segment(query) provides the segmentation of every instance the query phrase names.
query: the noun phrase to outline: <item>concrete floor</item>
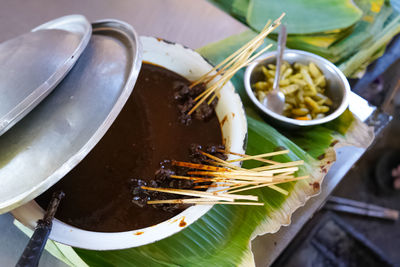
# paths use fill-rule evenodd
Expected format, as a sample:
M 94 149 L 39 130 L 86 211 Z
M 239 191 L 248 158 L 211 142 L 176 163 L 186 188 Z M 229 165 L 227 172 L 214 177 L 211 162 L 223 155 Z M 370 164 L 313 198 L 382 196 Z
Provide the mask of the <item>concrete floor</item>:
M 394 147 L 400 149 L 400 119 L 397 117 L 385 131 L 372 148 L 364 155 L 353 169 L 349 172 L 333 194 L 333 195 L 375 204 L 393 209 L 400 210 L 400 191 L 393 194 L 381 194 L 373 182 L 373 171 L 377 161 L 387 150 Z M 393 262 L 400 265 L 400 255 L 399 251 L 400 245 L 400 220 L 395 222 L 386 220 L 369 218 L 361 216 L 352 215 L 341 213 L 337 213 L 341 218 L 350 224 L 384 252 Z
M 400 66 L 399 60 L 389 68 L 383 76 L 384 83 L 387 90 L 381 107 L 386 112 L 393 115 L 393 120 L 386 128 L 376 139 L 374 143 L 370 148 L 355 165 L 335 190 L 333 195 L 370 203 L 398 210 L 400 210 L 400 191 L 389 194 L 384 193 L 378 189 L 376 185 L 373 181 L 375 176 L 374 172 L 378 161 L 385 153 L 392 149 L 400 149 Z M 338 213 L 341 218 L 350 224 L 384 252 L 392 261 L 400 266 L 400 255 L 399 251 L 400 245 L 400 220 L 395 222 L 386 220 L 369 218 L 360 216 Z

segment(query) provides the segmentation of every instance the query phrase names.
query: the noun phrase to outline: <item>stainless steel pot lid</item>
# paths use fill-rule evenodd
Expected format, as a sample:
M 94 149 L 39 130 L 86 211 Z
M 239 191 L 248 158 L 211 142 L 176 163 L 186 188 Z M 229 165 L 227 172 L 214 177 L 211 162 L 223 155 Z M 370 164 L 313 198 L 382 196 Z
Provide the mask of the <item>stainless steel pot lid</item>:
M 123 22 L 112 20 L 107 20 L 94 23 L 92 35 L 88 45 L 75 65 L 69 73 L 55 89 L 34 109 L 17 124 L 0 137 L 0 214 L 13 209 L 31 200 L 45 191 L 59 180 L 79 163 L 97 143 L 106 132 L 121 110 L 133 90 L 141 65 L 141 49 L 138 37 L 131 26 Z
M 53 90 L 56 86 L 65 76 L 75 63 L 87 45 L 91 34 L 91 26 L 84 16 L 78 15 L 70 15 L 46 23 L 34 29 L 30 32 L 4 42 L 0 44 L 0 136 L 4 133 L 28 113 Z

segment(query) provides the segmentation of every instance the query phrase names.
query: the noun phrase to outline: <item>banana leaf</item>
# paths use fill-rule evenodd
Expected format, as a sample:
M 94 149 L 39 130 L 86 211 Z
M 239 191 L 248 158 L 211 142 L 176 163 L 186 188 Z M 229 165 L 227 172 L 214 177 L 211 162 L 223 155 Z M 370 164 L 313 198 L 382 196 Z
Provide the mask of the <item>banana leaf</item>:
M 257 195 L 266 205 L 250 207 L 215 205 L 209 212 L 187 228 L 170 237 L 155 243 L 135 248 L 113 251 L 93 251 L 75 248 L 72 250 L 60 249 L 59 244 L 54 242 L 49 251 L 69 265 L 109 266 L 253 266 L 254 262 L 249 242 L 258 235 L 277 232 L 282 225 L 289 225 L 291 215 L 295 210 L 304 204 L 307 199 L 318 193 L 322 180 L 335 160 L 334 147 L 341 145 L 357 145 L 366 148 L 371 142 L 373 135 L 368 127 L 355 118 L 351 112 L 347 112 L 332 123 L 296 133 L 285 133 L 287 137 L 263 121 L 247 101 L 246 108 L 248 123 L 248 141 L 247 154 L 257 154 L 283 147 L 292 151 L 287 155 L 279 155 L 275 160 L 285 161 L 302 159 L 306 164 L 300 169 L 299 174 L 310 174 L 310 179 L 279 185 L 290 193 L 286 196 L 268 188 L 256 189 L 250 193 Z M 199 52 L 215 64 L 234 51 L 255 34 L 254 32 L 246 32 L 200 49 Z M 232 81 L 243 97 L 243 83 L 241 79 L 242 72 L 237 74 Z M 254 167 L 256 163 L 248 161 L 243 167 Z
M 249 3 L 250 0 L 234 0 L 232 6 L 231 12 L 236 15 L 238 19 L 242 21 L 242 22 L 246 20 L 247 11 Z
M 363 69 L 370 63 L 382 54 L 386 45 L 396 34 L 400 33 L 400 15 L 394 11 L 389 1 L 379 0 L 356 0 L 355 3 L 363 12 L 362 18 L 352 27 L 345 32 L 338 33 L 337 36 L 327 35 L 314 36 L 310 35 L 302 35 L 290 36 L 288 39 L 288 47 L 305 50 L 318 54 L 337 64 L 346 76 L 356 77 L 356 73 Z
M 359 20 L 363 12 L 349 0 L 295 0 L 276 1 L 270 0 L 235 0 L 231 1 L 223 0 L 209 0 L 214 4 L 226 12 L 230 14 L 257 31 L 262 29 L 269 18 L 276 18 L 283 12 L 287 13 L 284 22 L 287 28 L 289 34 L 301 34 L 320 33 L 330 31 L 338 31 L 337 29 L 345 28 L 349 27 Z
M 375 58 L 374 55 L 387 45 L 396 34 L 400 33 L 400 16 L 394 13 L 392 13 L 384 24 L 382 28 L 372 37 L 371 41 L 363 44 L 358 52 L 354 54 L 348 59 L 344 62 L 339 65 L 339 67 L 346 76 L 352 76 L 358 70 L 360 65 L 364 64 L 365 65 L 371 62 L 371 60 Z
M 233 1 L 231 0 L 211 0 L 213 1 L 208 1 L 210 2 L 225 12 L 229 14 L 234 15 L 233 11 L 232 13 L 232 9 Z
M 362 18 L 352 27 L 333 35 L 322 34 L 321 36 L 304 35 L 290 36 L 288 39 L 288 46 L 294 48 L 306 50 L 320 55 L 335 63 L 341 61 L 343 61 L 364 43 L 371 41 L 375 33 L 379 32 L 385 22 L 392 12 L 390 5 L 385 5 L 383 0 L 359 0 L 355 2 L 361 9 L 363 13 Z M 326 40 L 327 36 L 330 38 L 328 43 Z M 322 42 L 319 42 L 320 38 Z
M 347 10 L 354 9 L 360 11 L 360 18 L 346 27 L 337 24 L 329 30 L 312 32 L 302 32 L 290 31 L 286 42 L 289 48 L 305 50 L 322 56 L 334 63 L 348 76 L 355 77 L 370 63 L 382 54 L 386 45 L 396 34 L 400 33 L 399 12 L 394 12 L 394 8 L 399 10 L 400 0 L 354 0 L 354 5 L 348 1 L 342 1 L 353 6 Z M 281 11 L 287 12 L 284 22 L 289 28 L 292 24 L 299 28 L 307 27 L 308 23 L 315 27 L 320 27 L 322 22 L 328 22 L 339 18 L 338 14 L 345 16 L 338 10 L 336 15 L 330 8 L 331 1 L 299 1 L 293 0 L 294 4 L 290 1 L 271 1 L 255 0 L 251 1 L 239 0 L 234 1 L 214 0 L 212 2 L 233 16 L 250 26 L 256 31 L 260 30 L 263 23 L 274 13 L 273 17 L 279 16 Z M 310 12 L 305 21 L 298 21 L 297 16 L 303 16 Z M 247 22 L 242 16 L 247 10 Z M 270 38 L 275 40 L 277 35 L 272 33 Z M 321 16 L 324 14 L 324 19 L 313 20 Z M 317 7 L 321 5 L 317 11 L 309 6 Z M 342 5 L 333 8 L 347 8 Z M 294 9 L 296 14 L 291 14 Z M 255 28 L 254 23 L 258 24 Z
M 284 12 L 287 14 L 283 21 L 287 27 L 288 34 L 305 34 L 325 32 L 349 27 L 357 22 L 361 18 L 362 12 L 352 1 L 348 0 L 287 0 L 283 1 L 251 0 L 248 7 L 247 20 L 249 26 L 260 32 L 269 18 L 277 18 Z
M 227 13 L 231 15 L 242 22 L 246 24 L 246 19 L 249 2 L 251 0 L 209 0 L 209 2 L 210 2 Z

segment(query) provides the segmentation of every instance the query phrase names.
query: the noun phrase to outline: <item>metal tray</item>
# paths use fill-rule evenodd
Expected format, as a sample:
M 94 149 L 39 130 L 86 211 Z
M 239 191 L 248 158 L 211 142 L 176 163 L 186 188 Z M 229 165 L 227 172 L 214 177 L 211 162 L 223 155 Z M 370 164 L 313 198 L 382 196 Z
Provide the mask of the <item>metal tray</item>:
M 7 41 L 0 44 L 0 93 L 1 98 L 0 111 L 0 136 L 27 114 L 49 94 L 66 75 L 76 62 L 84 50 L 88 43 L 91 35 L 91 26 L 84 16 L 78 15 L 70 15 L 53 20 L 42 25 L 34 29 L 30 32 Z
M 138 37 L 134 30 L 130 25 L 114 20 L 105 20 L 92 24 L 93 34 L 87 47 L 74 67 L 54 91 L 16 125 L 0 137 L 0 214 L 13 209 L 31 200 L 45 191 L 59 180 L 79 163 L 99 141 L 111 125 L 121 110 L 132 91 L 141 66 L 141 48 Z

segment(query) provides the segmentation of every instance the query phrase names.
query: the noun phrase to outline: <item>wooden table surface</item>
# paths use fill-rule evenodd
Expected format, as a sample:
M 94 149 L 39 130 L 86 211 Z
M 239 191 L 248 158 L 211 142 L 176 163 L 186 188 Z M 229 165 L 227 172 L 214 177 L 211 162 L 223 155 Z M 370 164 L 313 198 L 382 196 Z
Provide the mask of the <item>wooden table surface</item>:
M 56 1 L 52 0 L 2 0 L 0 7 L 0 42 L 12 38 L 29 30 L 45 22 L 61 16 L 73 14 L 81 14 L 87 17 L 89 21 L 93 21 L 107 18 L 120 19 L 132 25 L 139 34 L 159 37 L 182 44 L 195 49 L 205 45 L 208 43 L 217 41 L 236 33 L 244 31 L 246 27 L 208 2 L 196 0 L 81 0 Z

